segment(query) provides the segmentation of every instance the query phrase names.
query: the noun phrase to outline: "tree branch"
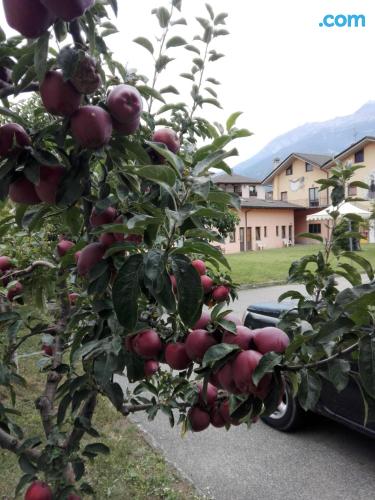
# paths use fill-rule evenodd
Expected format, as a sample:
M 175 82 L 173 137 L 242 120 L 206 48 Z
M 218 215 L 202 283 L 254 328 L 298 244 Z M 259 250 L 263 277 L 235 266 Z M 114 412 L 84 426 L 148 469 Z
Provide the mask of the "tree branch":
M 8 450 L 16 454 L 19 453 L 23 444 L 20 440 L 12 436 L 0 428 L 0 447 Z M 41 456 L 40 452 L 34 449 L 28 448 L 22 449 L 22 453 L 23 453 L 31 459 L 36 460 Z
M 323 366 L 327 364 L 331 361 L 343 355 L 348 354 L 357 348 L 360 342 L 356 342 L 356 343 L 352 345 L 347 348 L 342 350 L 327 358 L 314 362 L 306 364 L 292 365 L 288 366 L 288 365 L 279 365 L 280 370 L 285 371 L 298 371 L 304 369 L 317 368 Z
M 16 92 L 20 94 L 21 93 L 27 93 L 34 92 L 39 90 L 39 84 L 36 82 L 32 82 L 22 90 L 23 91 L 18 92 L 19 89 L 14 85 L 9 85 L 9 86 L 5 88 L 0 90 L 0 99 L 2 99 L 15 94 Z
M 77 19 L 69 23 L 69 31 L 73 39 L 76 48 L 86 50 L 86 45 L 84 40 L 82 36 L 81 30 L 78 19 Z
M 36 268 L 41 267 L 45 267 L 51 269 L 56 269 L 55 265 L 47 261 L 40 260 L 34 262 L 28 267 L 24 269 L 15 271 L 11 273 L 6 275 L 7 278 L 17 278 L 26 275 L 31 274 Z
M 93 391 L 86 400 L 86 401 L 81 410 L 79 416 L 81 418 L 85 418 L 91 423 L 92 418 L 96 407 L 97 401 L 97 391 Z M 85 432 L 84 428 L 75 426 L 71 433 L 67 438 L 62 446 L 64 448 L 68 450 L 72 449 L 79 443 L 83 436 Z

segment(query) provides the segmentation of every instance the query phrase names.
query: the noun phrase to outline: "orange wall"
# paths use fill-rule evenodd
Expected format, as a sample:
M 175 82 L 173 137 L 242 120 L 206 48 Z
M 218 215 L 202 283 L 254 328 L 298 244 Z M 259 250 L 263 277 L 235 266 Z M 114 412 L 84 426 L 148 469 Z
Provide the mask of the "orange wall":
M 301 244 L 311 244 L 315 243 L 319 244 L 320 242 L 316 240 L 308 238 L 298 238 L 298 234 L 302 233 L 309 232 L 309 224 L 321 224 L 321 233 L 316 235 L 322 236 L 325 239 L 327 239 L 329 235 L 329 225 L 328 221 L 306 221 L 306 216 L 315 213 L 321 209 L 312 208 L 314 209 L 295 210 L 295 214 L 294 218 L 295 222 L 295 233 L 296 237 L 295 239 L 296 243 Z

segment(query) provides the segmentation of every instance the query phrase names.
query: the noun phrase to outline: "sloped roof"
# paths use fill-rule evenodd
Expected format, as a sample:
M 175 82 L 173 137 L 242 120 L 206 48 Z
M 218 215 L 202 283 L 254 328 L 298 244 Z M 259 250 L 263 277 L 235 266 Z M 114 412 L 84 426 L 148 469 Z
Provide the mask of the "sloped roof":
M 292 204 L 284 201 L 276 200 L 270 200 L 255 198 L 256 197 L 247 199 L 241 199 L 241 207 L 246 208 L 261 208 L 274 209 L 276 208 L 289 209 L 304 208 L 299 205 Z
M 322 166 L 323 169 L 329 168 L 335 166 L 337 161 L 341 160 L 346 156 L 354 154 L 368 144 L 375 141 L 375 136 L 366 136 L 356 142 L 352 144 L 344 150 L 332 158 L 331 156 Z
M 332 156 L 326 155 L 317 154 L 309 153 L 292 153 L 280 163 L 277 166 L 262 182 L 261 184 L 268 183 L 281 171 L 286 168 L 291 164 L 294 159 L 300 159 L 309 163 L 319 168 L 320 168 L 327 162 L 332 159 Z
M 215 184 L 222 184 L 220 183 L 227 184 L 261 184 L 261 182 L 247 177 L 235 174 L 231 175 L 225 174 L 221 174 L 223 175 L 218 175 L 213 177 L 212 180 Z

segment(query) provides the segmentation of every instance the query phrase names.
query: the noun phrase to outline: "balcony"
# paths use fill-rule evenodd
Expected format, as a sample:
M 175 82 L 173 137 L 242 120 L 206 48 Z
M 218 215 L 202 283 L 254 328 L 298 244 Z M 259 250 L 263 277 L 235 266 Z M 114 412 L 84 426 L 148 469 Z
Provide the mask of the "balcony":
M 289 196 L 287 199 L 283 198 L 285 199 L 281 200 L 295 205 L 298 205 L 304 208 L 326 208 L 330 203 L 328 197 L 326 193 L 320 193 L 319 198 L 312 199 L 308 199 L 308 197 L 304 198 L 296 199 Z

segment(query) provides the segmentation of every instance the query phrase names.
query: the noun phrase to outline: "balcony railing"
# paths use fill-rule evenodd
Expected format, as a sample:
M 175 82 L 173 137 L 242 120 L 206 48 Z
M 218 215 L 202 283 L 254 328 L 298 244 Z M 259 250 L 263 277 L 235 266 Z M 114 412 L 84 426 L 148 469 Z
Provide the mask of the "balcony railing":
M 292 198 L 283 199 L 282 202 L 283 201 L 306 208 L 324 208 L 328 206 L 330 204 L 328 200 L 328 196 L 327 195 L 322 193 L 319 197 L 320 198 L 316 199 L 302 198 L 298 199 Z M 275 199 L 275 197 L 272 198 Z

